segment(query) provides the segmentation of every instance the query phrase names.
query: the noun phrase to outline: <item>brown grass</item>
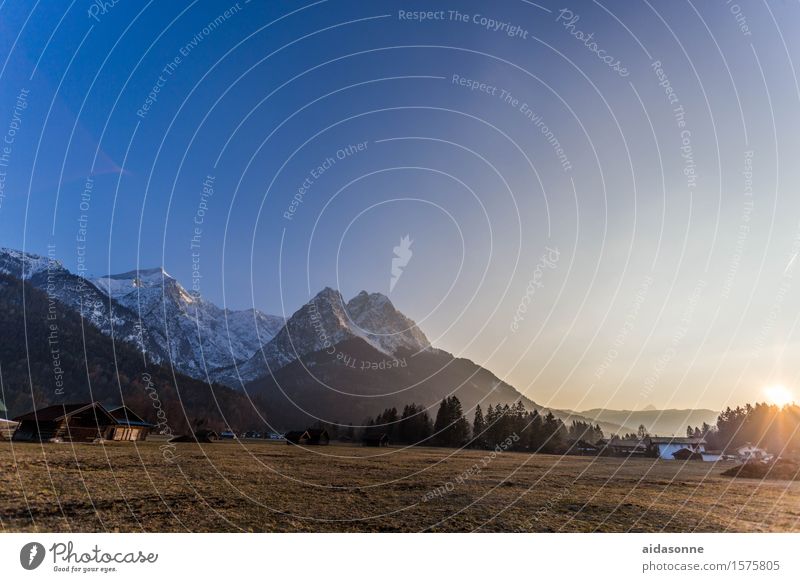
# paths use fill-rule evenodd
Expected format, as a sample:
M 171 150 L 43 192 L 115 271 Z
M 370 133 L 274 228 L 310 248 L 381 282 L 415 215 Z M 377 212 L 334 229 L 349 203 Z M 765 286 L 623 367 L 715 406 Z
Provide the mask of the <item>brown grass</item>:
M 305 450 L 269 442 L 176 445 L 177 463 L 165 463 L 158 443 L 90 445 L 51 444 L 43 445 L 0 442 L 0 530 L 14 531 L 542 531 L 800 531 L 800 482 L 729 479 L 720 474 L 733 464 L 555 456 L 502 453 L 482 468 L 487 452 L 429 448 L 401 449 L 367 449 L 356 446 L 331 446 Z M 449 491 L 425 501 L 426 494 L 445 485 Z M 457 478 L 475 465 L 482 469 L 459 483 Z

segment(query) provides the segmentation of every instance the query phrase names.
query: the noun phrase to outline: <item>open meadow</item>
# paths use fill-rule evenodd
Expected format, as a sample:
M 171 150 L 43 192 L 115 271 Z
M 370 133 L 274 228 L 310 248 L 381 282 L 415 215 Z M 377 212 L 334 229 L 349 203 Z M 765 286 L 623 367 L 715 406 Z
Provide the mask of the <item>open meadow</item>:
M 245 531 L 272 532 L 363 531 L 367 532 L 416 531 L 587 532 L 800 531 L 800 482 L 733 479 L 720 475 L 731 463 L 712 463 L 500 453 L 430 448 L 367 448 L 339 445 L 302 449 L 276 442 L 244 441 L 199 445 L 192 443 L 175 445 L 164 460 L 163 443 L 57 444 L 0 443 L 0 528 L 4 531 L 149 531 Z

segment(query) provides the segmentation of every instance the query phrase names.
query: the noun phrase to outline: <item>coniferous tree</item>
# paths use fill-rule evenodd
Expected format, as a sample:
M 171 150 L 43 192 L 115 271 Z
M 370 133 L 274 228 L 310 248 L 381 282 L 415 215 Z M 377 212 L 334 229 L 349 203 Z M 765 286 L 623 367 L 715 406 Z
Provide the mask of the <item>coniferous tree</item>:
M 486 424 L 480 405 L 476 405 L 472 431 L 473 436 L 472 445 L 475 448 L 485 448 L 486 435 L 484 434 L 486 429 Z

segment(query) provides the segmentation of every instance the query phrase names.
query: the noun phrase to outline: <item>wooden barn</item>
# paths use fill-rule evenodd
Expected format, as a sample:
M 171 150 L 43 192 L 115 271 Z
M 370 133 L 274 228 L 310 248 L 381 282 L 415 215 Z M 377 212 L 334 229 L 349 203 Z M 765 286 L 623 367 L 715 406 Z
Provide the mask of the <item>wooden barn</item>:
M 311 428 L 304 431 L 290 431 L 285 434 L 284 438 L 289 445 L 293 444 L 298 445 L 328 445 L 330 441 L 330 437 L 326 429 L 315 429 Z
M 52 405 L 26 414 L 14 419 L 18 424 L 13 436 L 14 441 L 55 441 L 92 442 L 98 439 L 105 439 L 119 441 L 131 441 L 144 440 L 153 427 L 127 407 L 121 406 L 110 411 L 98 402 Z
M 306 433 L 310 436 L 307 444 L 312 445 L 328 445 L 330 442 L 329 432 L 325 429 L 307 429 Z
M 90 442 L 102 438 L 108 438 L 118 424 L 117 420 L 98 402 L 86 403 L 53 405 L 26 414 L 13 419 L 19 423 L 13 437 L 14 441 L 39 441 L 60 440 L 76 442 Z
M 389 443 L 389 439 L 387 433 L 367 433 L 362 438 L 362 446 L 375 447 L 388 447 Z

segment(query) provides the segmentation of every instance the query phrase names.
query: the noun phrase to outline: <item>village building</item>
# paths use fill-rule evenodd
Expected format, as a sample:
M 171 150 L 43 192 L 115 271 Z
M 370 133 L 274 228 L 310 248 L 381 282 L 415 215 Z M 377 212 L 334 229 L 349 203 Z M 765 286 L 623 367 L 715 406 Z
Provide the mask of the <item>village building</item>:
M 602 446 L 594 445 L 583 439 L 580 439 L 572 442 L 569 446 L 568 452 L 572 454 L 581 455 L 588 455 L 593 456 L 599 454 Z
M 615 456 L 639 456 L 643 457 L 647 455 L 648 451 L 648 446 L 647 441 L 635 439 L 622 439 L 615 437 L 608 440 L 602 439 L 599 444 L 604 447 L 605 453 Z
M 701 437 L 649 437 L 649 448 L 652 456 L 663 459 L 671 460 L 676 459 L 684 460 L 689 459 L 703 460 L 702 455 L 705 451 L 706 440 Z M 680 453 L 680 457 L 675 455 Z
M 773 457 L 764 449 L 763 449 L 748 442 L 734 450 L 738 459 L 743 462 L 754 461 L 765 461 L 769 460 Z
M 99 402 L 86 403 L 53 405 L 33 411 L 14 419 L 18 424 L 13 436 L 14 441 L 56 441 L 91 442 L 101 439 L 133 441 L 145 438 L 150 426 L 126 407 L 115 408 L 120 418 L 117 418 Z
M 330 439 L 327 429 L 316 429 L 310 428 L 303 431 L 290 431 L 285 434 L 284 438 L 288 444 L 305 445 L 329 445 Z
M 306 429 L 309 436 L 308 445 L 328 445 L 330 442 L 330 437 L 328 431 L 325 429 Z

